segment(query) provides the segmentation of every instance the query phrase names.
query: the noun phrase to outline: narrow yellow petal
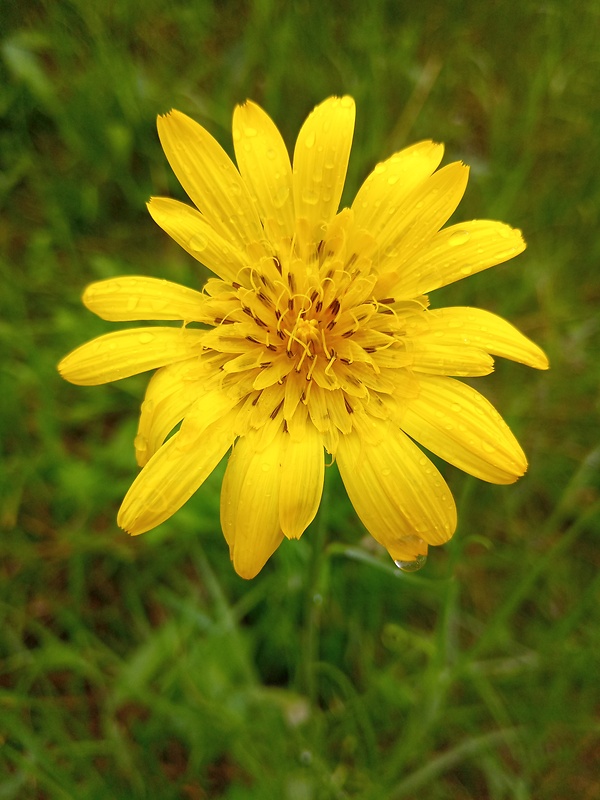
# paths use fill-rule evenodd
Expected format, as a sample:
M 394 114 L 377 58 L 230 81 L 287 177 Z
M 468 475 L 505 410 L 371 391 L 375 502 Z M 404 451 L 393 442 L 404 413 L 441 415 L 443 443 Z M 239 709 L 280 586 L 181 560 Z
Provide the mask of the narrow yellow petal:
M 443 339 L 443 344 L 428 336 L 422 336 L 410 343 L 409 349 L 413 358 L 412 365 L 414 370 L 423 374 L 468 377 L 483 376 L 489 374 L 493 371 L 494 361 L 489 354 L 480 349 L 459 343 L 450 344 Z
M 127 276 L 99 281 L 91 284 L 84 290 L 83 303 L 93 312 L 104 319 L 112 321 L 164 320 L 202 321 L 204 316 L 205 297 L 200 293 L 184 286 L 161 279 L 137 276 Z
M 233 239 L 238 246 L 261 240 L 263 233 L 259 218 L 247 188 L 230 158 L 214 138 L 201 126 L 193 120 L 180 112 L 173 110 L 168 114 L 158 117 L 157 124 L 160 140 L 168 160 L 179 181 L 190 198 L 217 232 L 227 240 Z
M 118 515 L 118 525 L 133 535 L 141 534 L 155 527 L 170 517 L 191 497 L 217 465 L 232 444 L 231 425 L 233 420 L 230 413 L 204 431 L 196 438 L 177 432 L 159 449 L 142 470 L 130 488 L 123 502 Z
M 407 537 L 415 536 L 432 545 L 442 544 L 453 535 L 456 525 L 456 508 L 449 488 L 435 466 L 410 439 L 388 421 L 373 420 L 372 424 L 379 429 L 380 441 L 375 445 L 369 444 L 360 431 L 353 430 L 350 434 L 340 437 L 336 458 L 342 479 L 356 512 L 371 535 L 392 553 Z
M 395 277 L 385 291 L 397 298 L 409 298 L 429 292 L 508 260 L 522 252 L 526 246 L 520 231 L 502 223 L 488 220 L 473 220 L 448 227 L 438 232 L 422 252 L 409 261 L 403 257 L 401 265 L 397 266 Z
M 424 377 L 420 381 L 420 393 L 417 399 L 407 401 L 402 418 L 402 427 L 409 435 L 438 456 L 474 476 L 493 483 L 508 484 L 518 479 L 527 470 L 527 460 L 519 444 L 504 421 L 492 405 L 474 389 L 452 378 Z
M 147 205 L 149 212 L 156 223 L 184 249 L 191 255 L 224 280 L 230 283 L 236 280 L 246 261 L 240 249 L 217 233 L 200 213 L 191 207 L 178 201 L 167 198 L 153 197 Z
M 59 364 L 58 369 L 62 376 L 72 383 L 80 385 L 96 385 L 117 380 L 193 357 L 201 352 L 203 331 L 194 329 L 176 328 L 150 327 L 113 332 L 97 338 L 81 346 L 66 356 Z
M 353 99 L 345 95 L 341 98 L 331 97 L 315 108 L 302 126 L 295 146 L 293 164 L 293 192 L 296 217 L 307 222 L 308 245 L 318 244 L 324 233 L 326 227 L 336 214 L 340 201 L 344 184 L 354 129 L 355 107 Z
M 286 538 L 299 538 L 316 515 L 321 499 L 324 477 L 324 455 L 322 438 L 310 422 L 306 427 L 304 436 L 296 441 L 286 434 L 281 471 L 281 485 L 279 501 L 279 519 L 281 528 Z
M 443 337 L 444 344 L 453 347 L 467 344 L 493 354 L 539 369 L 546 369 L 550 366 L 546 355 L 538 346 L 511 324 L 502 318 L 485 310 L 469 307 L 449 307 L 430 311 L 426 316 L 431 337 Z
M 403 203 L 413 190 L 427 179 L 438 167 L 444 152 L 444 146 L 428 140 L 420 142 L 393 155 L 384 162 L 378 164 L 360 188 L 352 205 L 355 216 L 356 228 L 367 229 L 375 236 L 381 230 L 387 219 L 385 212 Z
M 258 452 L 254 441 L 260 437 L 260 431 L 253 431 L 238 440 L 229 459 L 222 486 L 221 497 L 221 524 L 228 543 L 235 570 L 242 578 L 249 579 L 255 577 L 284 538 L 279 521 L 279 507 L 281 476 L 281 464 L 284 441 L 284 435 L 282 429 L 266 448 Z
M 382 273 L 394 268 L 400 271 L 420 253 L 425 242 L 436 234 L 456 209 L 463 195 L 467 185 L 469 168 L 459 162 L 454 162 L 436 172 L 413 190 L 401 204 L 387 208 L 382 208 L 382 219 L 380 229 L 376 234 L 378 246 L 375 265 L 378 271 Z M 411 298 L 424 293 L 426 290 L 413 293 Z M 400 297 L 395 292 L 393 296 Z
M 150 379 L 142 405 L 137 434 L 134 442 L 138 466 L 144 466 L 163 443 L 166 437 L 182 419 L 197 399 L 207 393 L 211 389 L 207 369 L 201 367 L 201 360 L 194 359 L 170 365 L 158 370 Z
M 255 103 L 248 101 L 242 105 L 236 107 L 233 118 L 233 136 L 236 158 L 240 172 L 255 202 L 260 216 L 273 241 L 286 237 L 292 237 L 294 233 L 294 213 L 291 164 L 285 144 L 277 128 L 269 116 Z

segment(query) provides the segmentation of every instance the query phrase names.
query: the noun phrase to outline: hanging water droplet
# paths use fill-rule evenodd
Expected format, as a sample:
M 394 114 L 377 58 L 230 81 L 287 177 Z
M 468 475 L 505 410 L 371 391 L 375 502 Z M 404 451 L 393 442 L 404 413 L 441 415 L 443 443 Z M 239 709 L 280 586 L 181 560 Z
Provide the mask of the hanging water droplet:
M 463 230 L 457 230 L 456 232 L 452 233 L 449 239 L 449 246 L 459 246 L 465 244 L 469 240 L 470 236 L 469 231 Z
M 421 554 L 416 557 L 414 561 L 396 560 L 394 561 L 395 565 L 401 570 L 405 572 L 414 572 L 418 571 L 425 566 L 427 559 L 426 555 Z
M 134 447 L 137 451 L 141 452 L 145 452 L 148 448 L 148 441 L 146 437 L 138 433 L 134 439 Z

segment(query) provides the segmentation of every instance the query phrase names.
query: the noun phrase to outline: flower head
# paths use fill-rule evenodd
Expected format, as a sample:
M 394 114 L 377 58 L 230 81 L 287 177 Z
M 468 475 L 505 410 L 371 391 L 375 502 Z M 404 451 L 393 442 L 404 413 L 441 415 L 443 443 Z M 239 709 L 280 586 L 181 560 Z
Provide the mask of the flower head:
M 148 531 L 178 511 L 231 448 L 221 493 L 221 523 L 236 571 L 246 579 L 256 575 L 284 537 L 298 538 L 315 516 L 321 498 L 326 450 L 337 462 L 350 499 L 366 528 L 401 567 L 421 564 L 429 546 L 445 543 L 456 529 L 456 509 L 448 484 L 415 442 L 474 476 L 496 483 L 511 483 L 526 471 L 526 456 L 504 421 L 484 397 L 456 378 L 486 375 L 493 370 L 492 353 L 544 370 L 549 365 L 542 351 L 506 321 L 484 310 L 459 307 L 430 310 L 428 292 L 512 258 L 526 248 L 520 232 L 498 222 L 478 220 L 443 228 L 464 193 L 469 169 L 460 162 L 439 168 L 443 145 L 424 140 L 377 165 L 360 189 L 351 207 L 338 212 L 353 135 L 355 108 L 351 97 L 327 99 L 312 112 L 300 130 L 292 163 L 278 129 L 262 109 L 250 101 L 234 109 L 233 136 L 238 169 L 207 130 L 176 110 L 158 119 L 158 131 L 168 161 L 196 208 L 165 198 L 152 198 L 148 206 L 153 219 L 179 244 L 214 273 L 200 292 L 160 279 L 127 276 L 93 283 L 83 293 L 86 306 L 104 319 L 178 321 L 180 325 L 143 327 L 110 333 L 78 348 L 59 364 L 65 379 L 83 385 L 101 384 L 155 368 L 142 407 L 135 447 L 141 471 L 124 499 L 117 522 L 132 535 Z

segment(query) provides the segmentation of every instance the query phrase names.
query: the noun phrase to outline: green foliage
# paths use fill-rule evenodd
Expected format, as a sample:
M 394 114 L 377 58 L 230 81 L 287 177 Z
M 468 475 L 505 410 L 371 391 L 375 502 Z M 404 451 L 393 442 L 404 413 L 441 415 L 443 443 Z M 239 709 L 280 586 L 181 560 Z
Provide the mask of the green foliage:
M 600 105 L 597 2 L 516 2 L 316 2 L 308 0 L 93 2 L 78 0 L 19 3 L 3 3 L 0 50 L 0 276 L 1 413 L 0 798 L 303 800 L 407 798 L 519 800 L 598 796 L 600 605 L 597 538 L 600 520 L 597 335 Z M 157 144 L 154 117 L 174 106 L 200 120 L 231 153 L 230 119 L 234 104 L 250 96 L 269 110 L 291 146 L 306 112 L 326 96 L 343 91 L 356 97 L 358 113 L 347 200 L 377 160 L 422 137 L 446 141 L 449 159 L 461 158 L 473 168 L 460 219 L 488 216 L 522 227 L 530 247 L 518 260 L 432 295 L 433 306 L 470 302 L 506 316 L 548 350 L 553 370 L 543 375 L 503 362 L 482 386 L 514 427 L 530 458 L 530 473 L 513 487 L 488 486 L 443 466 L 459 502 L 459 532 L 418 575 L 403 574 L 365 537 L 333 468 L 328 471 L 328 501 L 318 521 L 300 542 L 284 543 L 256 581 L 245 583 L 233 573 L 219 528 L 219 471 L 173 519 L 145 537 L 130 539 L 115 526 L 117 506 L 136 473 L 132 444 L 146 376 L 91 390 L 62 383 L 54 366 L 66 351 L 110 328 L 82 308 L 78 296 L 89 281 L 113 275 L 147 273 L 199 287 L 206 275 L 153 224 L 143 206 L 152 193 L 183 197 Z

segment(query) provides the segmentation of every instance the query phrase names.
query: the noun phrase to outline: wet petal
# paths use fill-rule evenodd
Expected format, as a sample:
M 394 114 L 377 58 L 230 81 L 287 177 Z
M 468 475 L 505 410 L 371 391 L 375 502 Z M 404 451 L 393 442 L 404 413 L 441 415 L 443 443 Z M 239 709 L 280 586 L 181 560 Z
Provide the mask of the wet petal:
M 314 518 L 319 506 L 323 489 L 324 473 L 324 455 L 322 438 L 313 425 L 308 423 L 302 437 L 296 438 L 287 435 L 283 452 L 281 475 L 281 486 L 279 502 L 279 518 L 282 531 L 289 538 L 299 538 Z
M 360 188 L 352 205 L 355 216 L 355 221 L 357 229 L 367 229 L 376 236 L 387 220 L 385 212 L 389 209 L 402 204 L 414 189 L 425 181 L 438 167 L 443 155 L 444 149 L 443 145 L 428 141 L 422 141 L 395 154 L 385 161 L 377 165 Z
M 210 390 L 209 372 L 207 368 L 203 369 L 198 359 L 181 362 L 159 369 L 150 380 L 141 409 L 137 435 L 134 442 L 138 466 L 144 466 L 164 442 L 165 438 L 184 417 L 186 413 L 198 399 Z
M 360 432 L 355 430 L 340 438 L 336 456 L 341 476 L 351 501 L 361 520 L 372 536 L 398 558 L 407 537 L 414 536 L 430 544 L 440 544 L 451 538 L 456 526 L 456 508 L 449 488 L 436 468 L 415 444 L 404 434 L 387 421 L 371 420 L 371 425 L 379 430 L 378 443 L 370 444 Z
M 233 136 L 236 158 L 240 172 L 254 199 L 260 216 L 263 222 L 269 221 L 268 228 L 270 235 L 276 241 L 284 237 L 292 237 L 294 232 L 294 212 L 292 182 L 292 170 L 287 149 L 279 131 L 268 115 L 255 103 L 248 101 L 244 104 L 236 107 L 233 119 Z
M 375 257 L 377 269 L 381 274 L 394 267 L 401 274 L 405 264 L 410 263 L 421 251 L 423 247 L 447 221 L 456 209 L 466 189 L 469 170 L 463 163 L 455 162 L 436 172 L 413 190 L 403 202 L 383 209 L 380 229 L 376 234 L 378 249 Z M 411 298 L 424 293 L 424 290 L 412 293 Z M 398 293 L 391 292 L 396 297 L 400 297 Z
M 502 318 L 482 309 L 467 307 L 449 307 L 430 311 L 426 316 L 431 337 L 443 337 L 444 344 L 451 347 L 467 344 L 493 354 L 539 369 L 547 369 L 549 365 L 547 357 L 541 349 L 511 324 Z
M 232 444 L 231 426 L 233 421 L 232 415 L 227 415 L 195 436 L 187 436 L 179 430 L 159 449 L 142 470 L 127 493 L 118 515 L 118 524 L 133 536 L 154 528 L 174 514 L 195 492 L 218 464 Z
M 326 226 L 336 214 L 342 194 L 354 130 L 355 106 L 352 98 L 345 96 L 341 98 L 332 97 L 317 106 L 309 116 L 300 131 L 294 151 L 293 172 L 293 190 L 296 217 L 307 221 L 308 244 L 317 244 L 322 237 Z
M 253 431 L 239 439 L 229 459 L 222 486 L 221 497 L 221 523 L 225 537 L 228 543 L 235 570 L 242 578 L 249 579 L 255 577 L 284 538 L 279 521 L 279 512 L 282 454 L 284 443 L 284 435 L 282 430 L 272 440 L 267 447 L 259 451 L 255 445 L 260 437 L 260 431 Z
M 494 362 L 489 354 L 480 349 L 455 343 L 453 346 L 444 340 L 442 344 L 429 336 L 422 336 L 410 343 L 409 351 L 413 358 L 412 365 L 414 370 L 423 374 L 468 377 L 483 376 L 489 374 L 493 371 Z
M 193 329 L 177 328 L 150 327 L 113 332 L 97 338 L 81 346 L 65 357 L 60 363 L 58 368 L 62 376 L 72 383 L 80 385 L 96 385 L 117 380 L 193 357 L 201 352 L 203 331 Z
M 402 427 L 409 435 L 438 456 L 474 476 L 493 483 L 503 484 L 512 483 L 525 473 L 527 466 L 526 457 L 514 436 L 495 408 L 477 391 L 459 381 L 449 378 L 423 377 L 420 381 L 420 394 L 416 399 L 407 401 L 402 418 Z
M 429 292 L 508 260 L 522 252 L 526 246 L 520 231 L 502 223 L 484 220 L 474 220 L 451 226 L 438 232 L 422 252 L 409 262 L 403 258 L 387 291 L 396 298 L 411 297 Z
M 180 112 L 173 110 L 168 114 L 158 117 L 157 124 L 162 147 L 176 176 L 190 198 L 217 232 L 225 239 L 233 239 L 238 246 L 261 240 L 263 233 L 259 218 L 247 188 L 230 158 L 214 138 L 201 126 L 193 120 Z
M 205 304 L 205 298 L 201 293 L 176 283 L 156 278 L 137 276 L 127 276 L 99 281 L 91 284 L 86 289 L 83 296 L 83 302 L 90 310 L 102 318 L 110 321 L 165 320 L 200 321 L 204 319 L 203 309 Z
M 152 197 L 147 206 L 154 221 L 186 251 L 220 277 L 230 283 L 235 280 L 246 263 L 243 252 L 220 236 L 196 210 L 181 202 L 167 198 Z

